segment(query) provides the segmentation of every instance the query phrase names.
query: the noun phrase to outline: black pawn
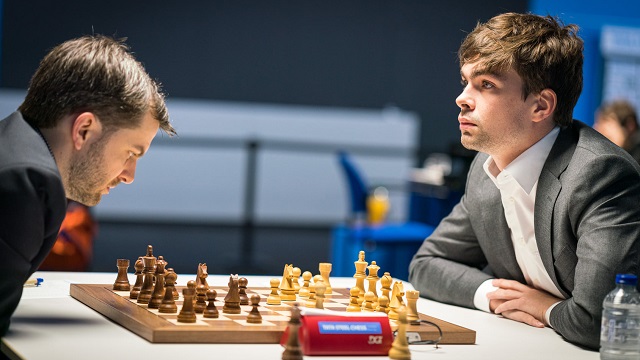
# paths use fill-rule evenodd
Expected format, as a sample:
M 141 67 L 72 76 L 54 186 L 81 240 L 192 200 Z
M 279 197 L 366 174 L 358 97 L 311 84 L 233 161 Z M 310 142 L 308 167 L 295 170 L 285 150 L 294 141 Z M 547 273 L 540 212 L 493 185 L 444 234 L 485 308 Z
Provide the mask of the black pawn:
M 207 289 L 204 283 L 200 283 L 196 288 L 196 302 L 194 308 L 194 309 L 196 313 L 203 313 L 207 305 L 206 301 L 207 299 Z
M 248 283 L 247 279 L 243 277 L 241 277 L 238 281 L 239 291 L 240 303 L 238 304 L 243 305 L 249 305 L 249 298 L 246 292 Z
M 142 260 L 142 257 L 139 257 L 137 261 L 135 262 L 134 266 L 136 279 L 135 283 L 131 289 L 130 294 L 130 298 L 133 299 L 137 299 L 143 283 L 143 276 L 142 272 L 144 267 Z
M 187 283 L 187 288 L 183 288 L 183 306 L 177 318 L 178 322 L 191 323 L 195 323 L 197 318 L 194 309 L 195 285 L 195 281 L 191 280 Z
M 258 324 L 262 323 L 262 318 L 258 309 L 259 304 L 260 300 L 260 296 L 256 294 L 252 295 L 251 300 L 252 309 L 248 315 L 247 316 L 247 320 L 246 318 L 247 323 Z
M 211 288 L 206 292 L 207 301 L 208 299 L 208 304 L 206 308 L 203 313 L 203 317 L 208 318 L 218 318 L 219 316 L 219 312 L 215 305 L 215 299 L 217 295 L 217 291 Z

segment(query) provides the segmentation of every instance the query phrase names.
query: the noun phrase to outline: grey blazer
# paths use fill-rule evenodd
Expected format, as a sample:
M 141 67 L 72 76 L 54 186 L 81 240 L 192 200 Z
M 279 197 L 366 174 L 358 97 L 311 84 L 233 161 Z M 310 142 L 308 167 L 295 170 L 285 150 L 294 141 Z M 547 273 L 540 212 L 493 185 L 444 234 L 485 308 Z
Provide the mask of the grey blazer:
M 24 120 L 19 112 L 14 113 L 0 122 L 0 295 L 0 337 L 6 333 L 10 318 L 18 304 L 23 290 L 23 284 L 42 262 L 55 242 L 66 211 L 66 198 L 58 168 L 44 141 L 32 127 Z
M 638 273 L 640 238 L 640 168 L 633 158 L 585 124 L 574 120 L 572 125 L 561 130 L 545 163 L 539 178 L 534 213 L 534 222 L 537 245 L 544 265 L 550 277 L 566 299 L 554 308 L 550 315 L 550 325 L 568 341 L 594 349 L 598 349 L 602 302 L 605 296 L 615 285 L 614 280 L 617 273 Z M 422 296 L 439 301 L 472 308 L 475 291 L 482 282 L 493 277 L 510 279 L 525 283 L 524 277 L 517 263 L 499 192 L 482 167 L 488 155 L 478 154 L 469 171 L 465 193 L 460 202 L 424 242 L 411 262 L 409 280 Z

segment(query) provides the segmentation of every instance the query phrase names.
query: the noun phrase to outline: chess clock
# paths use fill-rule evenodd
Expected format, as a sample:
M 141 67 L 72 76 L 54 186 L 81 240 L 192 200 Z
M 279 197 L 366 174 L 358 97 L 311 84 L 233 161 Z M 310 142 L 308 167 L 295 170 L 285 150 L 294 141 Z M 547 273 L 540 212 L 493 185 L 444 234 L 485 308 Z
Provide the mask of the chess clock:
M 301 311 L 301 325 L 299 329 L 299 341 L 304 355 L 387 355 L 393 341 L 393 336 L 387 314 L 375 312 L 347 313 L 328 310 L 321 310 L 306 308 Z M 285 344 L 289 331 L 285 331 L 281 340 L 281 344 Z

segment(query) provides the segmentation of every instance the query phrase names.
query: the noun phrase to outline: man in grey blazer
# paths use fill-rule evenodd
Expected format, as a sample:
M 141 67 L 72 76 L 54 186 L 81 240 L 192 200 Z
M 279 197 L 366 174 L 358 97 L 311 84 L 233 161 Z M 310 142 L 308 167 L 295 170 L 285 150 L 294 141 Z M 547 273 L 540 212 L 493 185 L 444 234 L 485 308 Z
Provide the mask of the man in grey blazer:
M 148 149 L 159 128 L 171 135 L 175 132 L 169 121 L 163 95 L 155 81 L 150 78 L 140 63 L 133 57 L 124 43 L 107 37 L 96 35 L 70 40 L 55 47 L 42 61 L 31 81 L 25 100 L 16 112 L 0 122 L 0 275 L 0 337 L 8 331 L 11 316 L 19 303 L 25 282 L 38 268 L 54 244 L 61 224 L 65 216 L 67 198 L 91 206 L 97 204 L 103 196 L 120 183 L 131 183 L 134 178 L 137 161 Z
M 465 39 L 459 51 L 463 89 L 456 102 L 460 109 L 459 121 L 462 145 L 479 152 L 469 171 L 465 193 L 460 202 L 422 245 L 411 262 L 409 280 L 421 295 L 435 300 L 491 312 L 537 327 L 550 326 L 569 341 L 593 349 L 599 348 L 599 334 L 603 298 L 613 287 L 616 273 L 638 273 L 640 234 L 640 167 L 627 153 L 581 122 L 572 119 L 572 113 L 582 88 L 582 42 L 574 25 L 564 26 L 552 17 L 510 13 L 499 15 L 476 27 Z

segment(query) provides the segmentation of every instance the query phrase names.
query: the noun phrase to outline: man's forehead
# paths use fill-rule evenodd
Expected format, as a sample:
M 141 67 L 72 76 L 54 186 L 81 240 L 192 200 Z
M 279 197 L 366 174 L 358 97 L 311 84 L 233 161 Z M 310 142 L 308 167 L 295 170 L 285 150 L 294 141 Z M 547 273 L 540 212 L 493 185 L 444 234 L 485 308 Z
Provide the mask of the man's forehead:
M 500 68 L 496 66 L 491 66 L 485 63 L 479 62 L 472 63 L 466 63 L 461 66 L 460 73 L 462 77 L 469 78 L 473 78 L 484 75 L 488 75 L 497 78 L 502 79 L 506 78 L 508 73 L 510 69 L 506 69 Z

